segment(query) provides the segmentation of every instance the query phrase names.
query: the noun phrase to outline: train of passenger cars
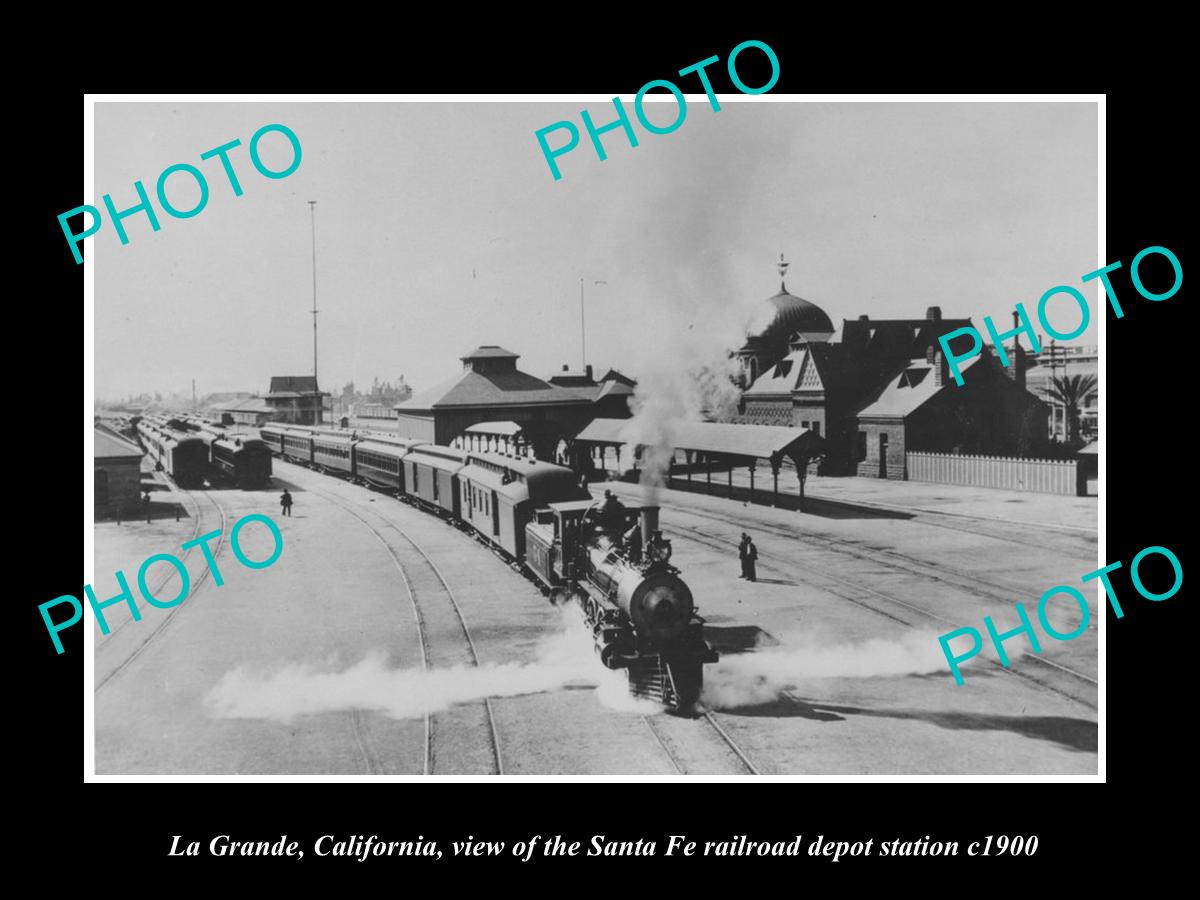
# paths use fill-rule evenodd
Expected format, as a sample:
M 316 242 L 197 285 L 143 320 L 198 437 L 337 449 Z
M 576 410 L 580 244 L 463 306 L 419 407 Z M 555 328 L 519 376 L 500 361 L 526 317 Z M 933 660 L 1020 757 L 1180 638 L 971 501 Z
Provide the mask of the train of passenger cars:
M 265 486 L 270 479 L 272 468 L 272 454 L 261 439 L 226 431 L 218 425 L 193 417 L 172 418 L 152 416 L 140 419 L 137 426 L 138 434 L 148 453 L 180 487 L 200 487 L 207 480 L 223 480 L 244 489 L 253 489 Z
M 520 567 L 556 603 L 576 602 L 591 628 L 597 653 L 605 666 L 626 671 L 632 694 L 655 699 L 674 712 L 694 710 L 701 693 L 704 663 L 714 662 L 718 656 L 703 639 L 703 619 L 698 615 L 692 593 L 671 562 L 671 545 L 658 529 L 658 507 L 598 507 L 570 469 L 536 460 L 488 452 L 472 452 L 381 433 L 269 423 L 259 429 L 264 445 L 281 458 L 373 487 L 453 521 Z

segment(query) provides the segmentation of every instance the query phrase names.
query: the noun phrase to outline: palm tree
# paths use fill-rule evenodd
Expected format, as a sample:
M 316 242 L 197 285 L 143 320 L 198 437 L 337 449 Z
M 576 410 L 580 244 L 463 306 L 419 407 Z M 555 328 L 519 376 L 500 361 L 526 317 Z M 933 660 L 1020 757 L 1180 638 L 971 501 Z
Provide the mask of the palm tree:
M 1071 376 L 1053 377 L 1046 390 L 1051 399 L 1064 407 L 1069 429 L 1069 443 L 1079 443 L 1080 419 L 1081 408 L 1096 395 L 1098 381 L 1095 375 L 1075 375 Z

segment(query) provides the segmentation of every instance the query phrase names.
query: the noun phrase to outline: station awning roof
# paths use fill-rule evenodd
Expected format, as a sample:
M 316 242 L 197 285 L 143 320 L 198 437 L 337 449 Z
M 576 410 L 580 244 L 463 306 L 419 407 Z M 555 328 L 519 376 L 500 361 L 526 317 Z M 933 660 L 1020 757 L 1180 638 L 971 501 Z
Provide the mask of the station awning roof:
M 676 424 L 673 429 L 674 449 L 755 458 L 765 458 L 795 450 L 806 442 L 819 440 L 809 429 L 792 427 L 722 423 L 689 422 Z M 577 435 L 576 441 L 623 445 L 642 442 L 629 439 L 633 428 L 629 419 L 596 419 Z
M 520 433 L 522 429 L 519 424 L 509 421 L 487 422 L 477 423 L 465 429 L 465 433 L 512 437 Z

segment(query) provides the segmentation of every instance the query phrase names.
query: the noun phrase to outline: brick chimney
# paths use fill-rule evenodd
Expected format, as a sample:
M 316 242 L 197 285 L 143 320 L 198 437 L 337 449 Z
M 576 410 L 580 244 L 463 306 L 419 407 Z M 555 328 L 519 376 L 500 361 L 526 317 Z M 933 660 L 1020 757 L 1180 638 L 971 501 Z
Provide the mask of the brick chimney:
M 585 370 L 588 380 L 593 380 L 593 365 L 589 364 L 585 366 Z
M 940 307 L 936 306 L 927 308 L 926 315 L 926 320 L 936 322 L 941 321 L 942 315 Z

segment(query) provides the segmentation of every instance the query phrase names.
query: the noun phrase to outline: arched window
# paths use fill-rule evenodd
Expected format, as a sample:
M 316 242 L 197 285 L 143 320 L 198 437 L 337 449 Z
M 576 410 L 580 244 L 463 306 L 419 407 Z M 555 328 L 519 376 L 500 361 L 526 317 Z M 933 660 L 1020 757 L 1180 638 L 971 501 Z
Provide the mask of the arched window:
M 754 356 L 749 359 L 749 381 L 752 383 L 757 380 L 758 374 L 758 365 L 757 360 Z

